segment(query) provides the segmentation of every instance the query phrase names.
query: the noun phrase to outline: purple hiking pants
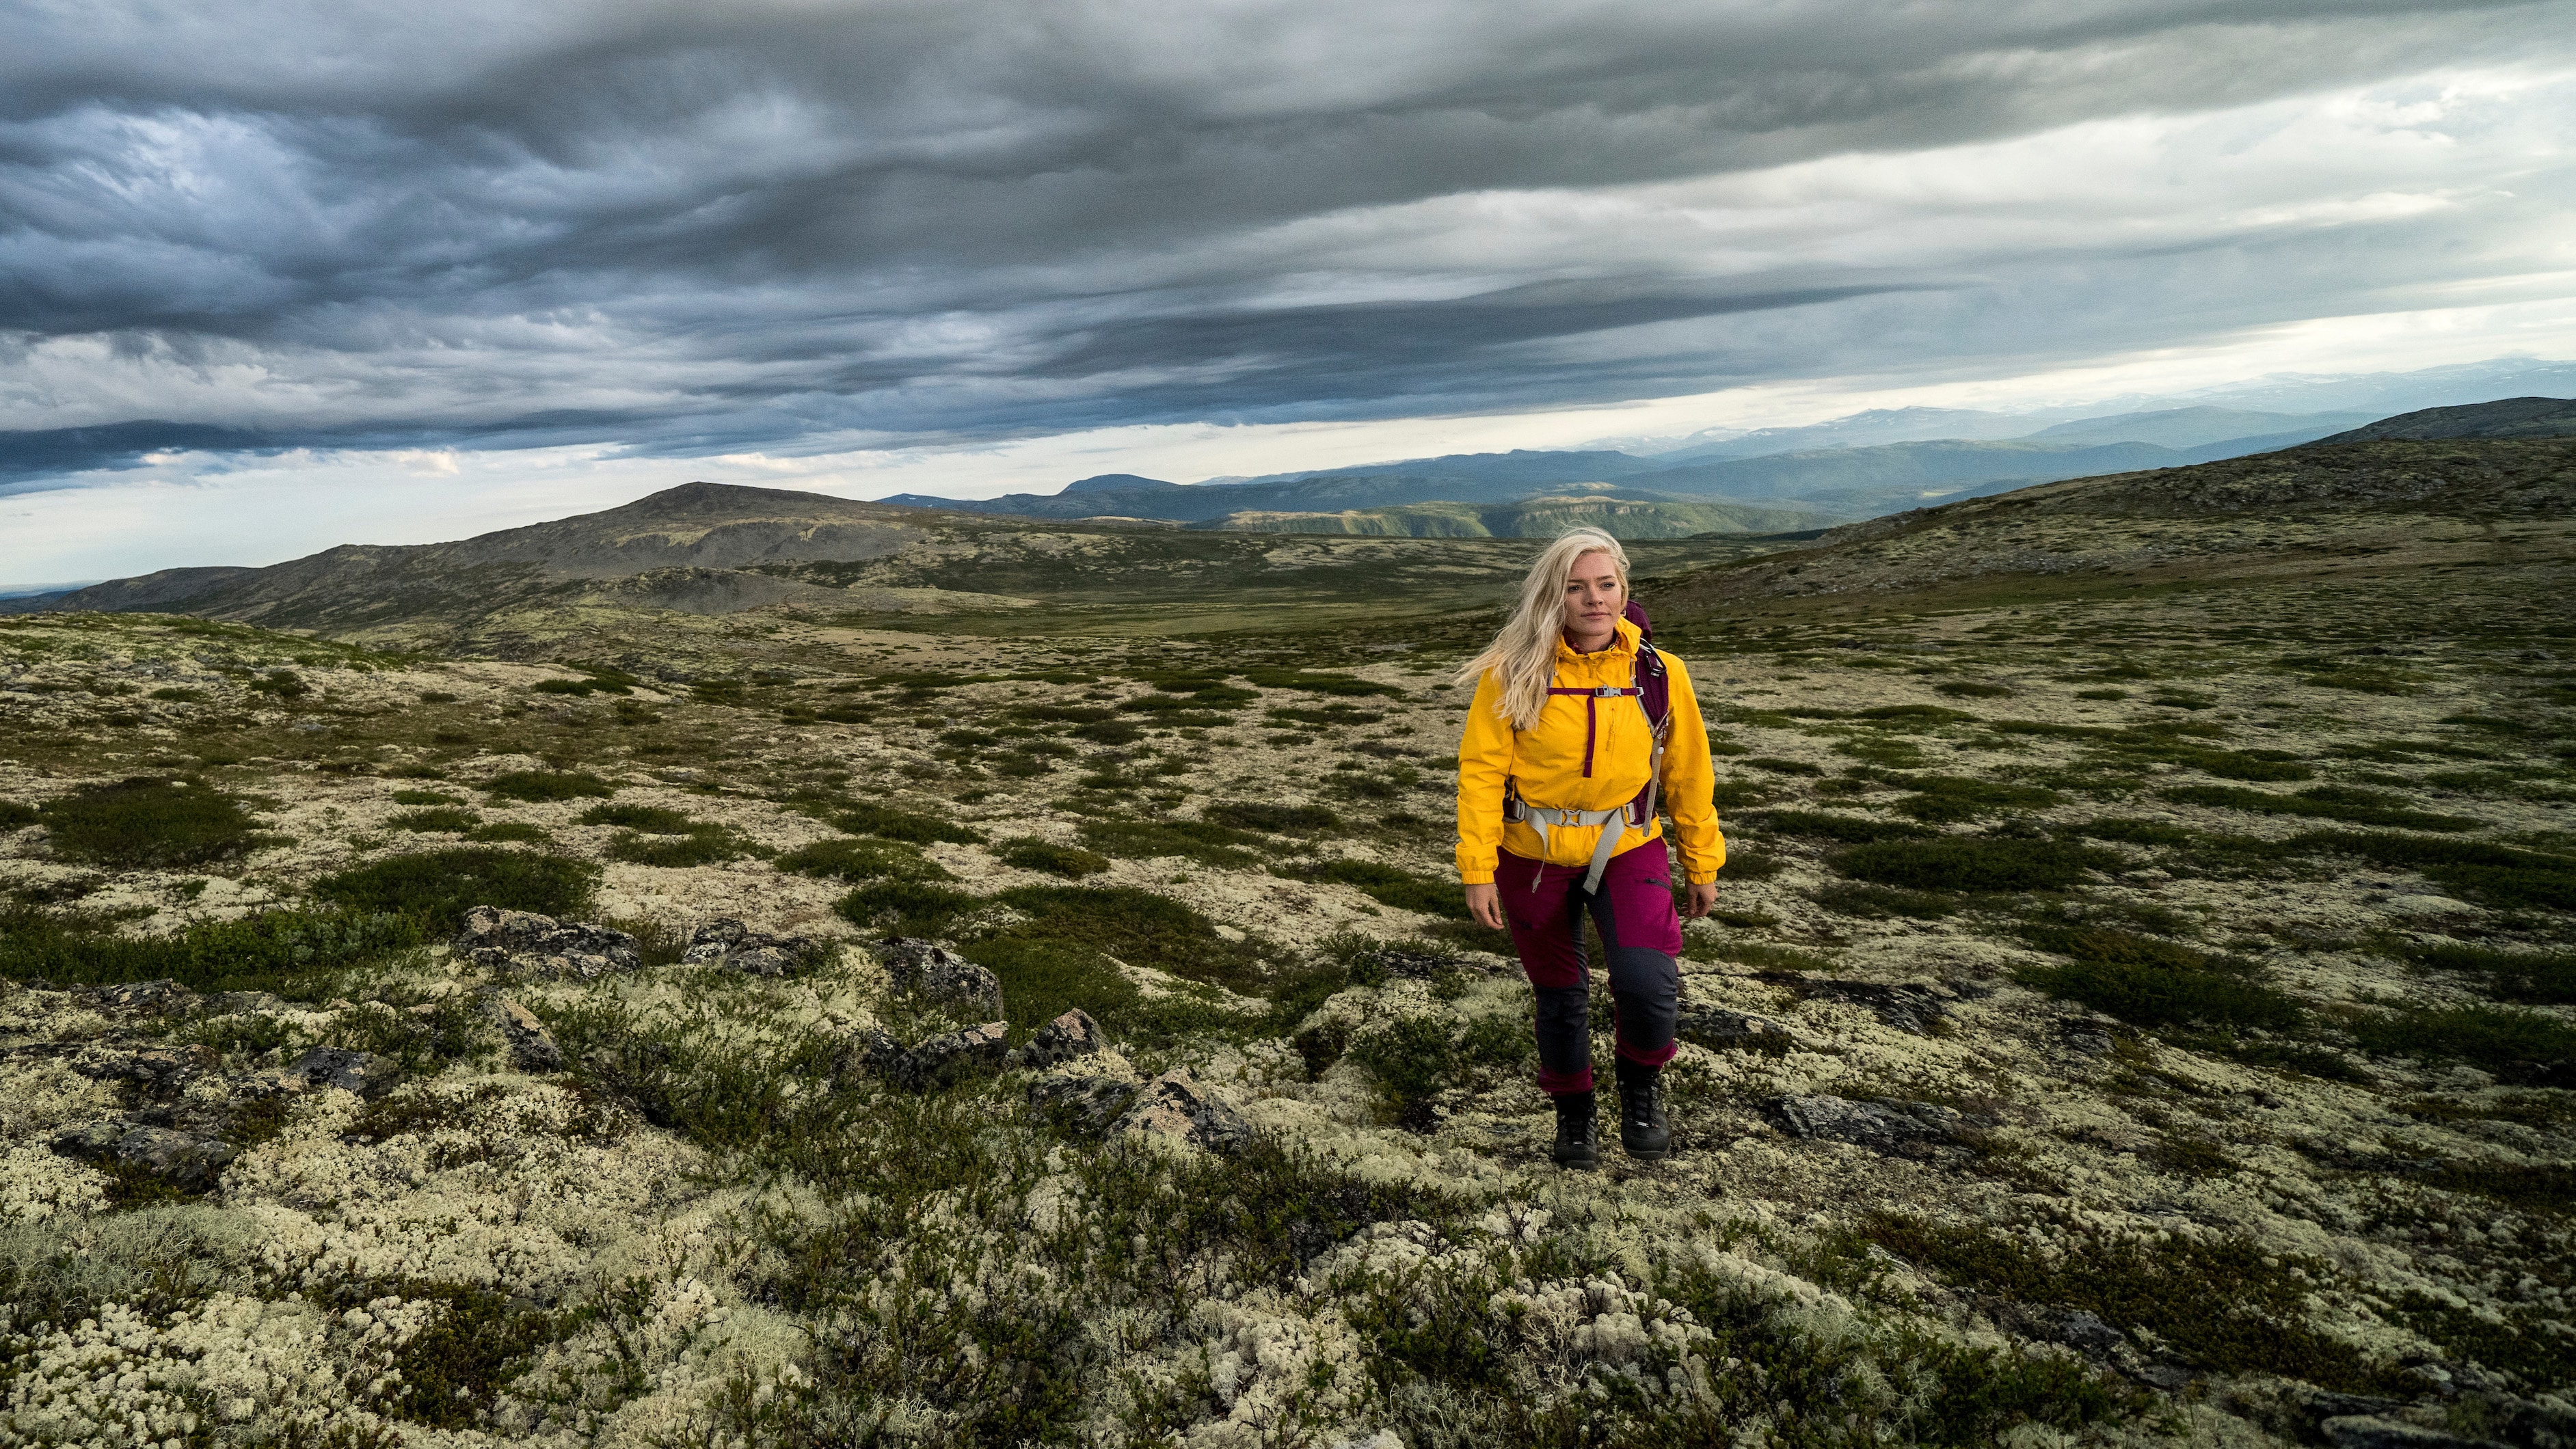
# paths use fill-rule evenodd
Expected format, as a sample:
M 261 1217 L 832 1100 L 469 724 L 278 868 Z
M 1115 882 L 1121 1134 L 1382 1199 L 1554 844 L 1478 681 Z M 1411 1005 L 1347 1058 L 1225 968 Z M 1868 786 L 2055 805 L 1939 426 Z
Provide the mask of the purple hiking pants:
M 1619 1057 L 1650 1067 L 1661 1067 L 1674 1056 L 1682 932 L 1672 896 L 1666 843 L 1659 838 L 1610 859 L 1597 893 L 1587 899 L 1580 887 L 1589 865 L 1549 866 L 1506 851 L 1499 855 L 1495 883 L 1521 963 L 1535 991 L 1535 1031 L 1540 1057 L 1539 1086 L 1550 1095 L 1593 1091 L 1588 1013 L 1590 993 L 1583 920 L 1587 907 L 1605 943 Z

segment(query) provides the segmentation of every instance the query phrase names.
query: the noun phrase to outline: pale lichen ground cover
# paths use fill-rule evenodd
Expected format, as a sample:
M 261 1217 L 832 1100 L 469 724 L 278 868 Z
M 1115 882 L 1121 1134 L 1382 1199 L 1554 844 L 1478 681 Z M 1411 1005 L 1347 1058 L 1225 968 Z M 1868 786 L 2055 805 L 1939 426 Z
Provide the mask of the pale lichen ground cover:
M 592 981 L 491 980 L 435 944 L 391 949 L 163 1011 L 30 984 L 0 991 L 0 1190 L 7 1442 L 1371 1442 L 2266 1442 L 2355 1410 L 2529 1443 L 2567 1410 L 2571 1099 L 2564 1038 L 2524 1025 L 2505 1059 L 2402 1034 L 2449 1008 L 2568 1026 L 2564 998 L 2489 1003 L 2493 983 L 2421 959 L 2441 942 L 2537 956 L 2569 950 L 2568 912 L 2545 897 L 2571 851 L 2565 636 L 2538 615 L 2423 639 L 2333 591 L 2285 596 L 2259 626 L 2181 598 L 1680 632 L 1717 736 L 1731 851 L 1716 921 L 1691 927 L 1686 999 L 1706 1019 L 1747 1012 L 1788 1029 L 1760 1050 L 1703 1030 L 1675 1065 L 1675 1159 L 1557 1174 L 1521 1037 L 1527 995 L 1444 883 L 1454 636 L 994 645 L 864 634 L 715 679 L 659 680 L 634 656 L 577 668 L 399 658 L 221 626 L 37 616 L 0 627 L 0 801 L 0 880 L 18 915 L 160 939 L 295 906 L 355 867 L 476 842 L 397 823 L 419 809 L 462 809 L 502 852 L 558 853 L 599 867 L 589 910 L 662 942 L 720 915 L 843 947 L 780 981 L 674 963 Z M 893 999 L 863 943 L 891 929 L 940 934 L 1023 996 L 1089 1005 L 1142 1073 L 1189 1065 L 1265 1133 L 1242 1157 L 1096 1138 L 1027 1105 L 1024 1074 L 913 1098 L 851 1068 L 850 1042 L 942 1024 Z M 65 857 L 44 808 L 133 775 L 198 777 L 248 805 L 258 833 L 203 861 L 125 867 Z M 88 1121 L 155 1111 L 228 1126 L 239 1153 L 203 1193 L 76 1163 L 47 1144 Z M 2064 885 L 1972 892 L 1851 854 L 1865 835 L 2094 852 Z M 258 1077 L 319 1043 L 409 1052 L 406 1083 L 373 1102 L 323 1088 L 252 1110 Z M 722 834 L 715 858 L 682 867 L 626 861 L 602 804 L 669 810 Z M 1781 1098 L 1892 1104 L 1932 1129 L 1876 1148 L 1785 1131 Z M 2120 953 L 2273 994 L 2161 1016 L 2113 993 Z M 2333 833 L 2484 843 L 2542 863 L 2512 880 L 2352 854 Z M 498 985 L 553 1026 L 571 1070 L 526 1077 L 463 1003 Z M 849 880 L 776 865 L 853 831 L 890 846 Z M 509 776 L 580 774 L 606 793 L 524 801 L 481 788 Z M 119 1053 L 191 1050 L 178 1082 L 118 1076 Z M 1006 865 L 1026 840 L 1089 854 L 1090 865 Z M 1185 908 L 1148 939 L 1129 891 Z M 901 839 L 923 817 L 981 838 Z M 1867 988 L 1920 987 L 1910 1017 Z

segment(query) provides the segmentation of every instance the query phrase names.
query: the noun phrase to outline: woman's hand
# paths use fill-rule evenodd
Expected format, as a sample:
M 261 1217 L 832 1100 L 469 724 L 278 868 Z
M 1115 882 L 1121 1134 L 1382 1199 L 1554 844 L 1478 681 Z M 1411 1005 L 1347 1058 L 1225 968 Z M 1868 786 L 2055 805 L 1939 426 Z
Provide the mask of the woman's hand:
M 1465 885 L 1465 903 L 1471 915 L 1488 929 L 1505 930 L 1505 920 L 1499 901 L 1498 887 L 1491 883 Z
M 1695 919 L 1704 917 L 1713 909 L 1716 896 L 1715 882 L 1689 884 L 1686 916 Z

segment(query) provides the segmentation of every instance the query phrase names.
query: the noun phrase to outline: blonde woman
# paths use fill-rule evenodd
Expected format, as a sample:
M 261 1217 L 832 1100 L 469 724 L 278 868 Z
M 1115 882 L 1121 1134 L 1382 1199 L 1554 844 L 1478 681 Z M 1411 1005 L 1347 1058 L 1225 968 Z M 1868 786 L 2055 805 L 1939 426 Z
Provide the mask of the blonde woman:
M 1670 1148 L 1658 1077 L 1674 1053 L 1681 933 L 1659 804 L 1671 812 L 1693 918 L 1711 910 L 1724 849 L 1715 811 L 1708 739 L 1681 660 L 1652 648 L 1643 611 L 1630 604 L 1625 549 L 1606 533 L 1582 527 L 1560 536 L 1532 565 L 1514 614 L 1489 647 L 1458 674 L 1476 688 L 1459 751 L 1457 864 L 1470 912 L 1490 929 L 1508 929 L 1533 988 L 1540 1085 L 1556 1106 L 1555 1162 L 1579 1170 L 1599 1165 L 1588 1012 L 1590 988 L 1583 924 L 1587 911 L 1601 932 L 1615 1017 L 1621 1145 L 1636 1160 L 1661 1160 Z

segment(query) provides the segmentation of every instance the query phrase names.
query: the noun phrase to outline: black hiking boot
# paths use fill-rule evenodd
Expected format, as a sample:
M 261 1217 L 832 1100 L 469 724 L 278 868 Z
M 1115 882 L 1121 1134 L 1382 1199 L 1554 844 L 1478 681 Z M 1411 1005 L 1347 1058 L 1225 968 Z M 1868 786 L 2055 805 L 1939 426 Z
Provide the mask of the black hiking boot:
M 1642 1066 L 1622 1058 L 1616 1061 L 1615 1071 L 1620 1101 L 1620 1138 L 1628 1156 L 1641 1161 L 1661 1161 L 1670 1154 L 1670 1133 L 1659 1090 L 1660 1068 Z
M 1594 1170 L 1599 1162 L 1594 1092 L 1586 1091 L 1552 1096 L 1558 1128 L 1550 1156 L 1558 1165 L 1575 1170 Z

